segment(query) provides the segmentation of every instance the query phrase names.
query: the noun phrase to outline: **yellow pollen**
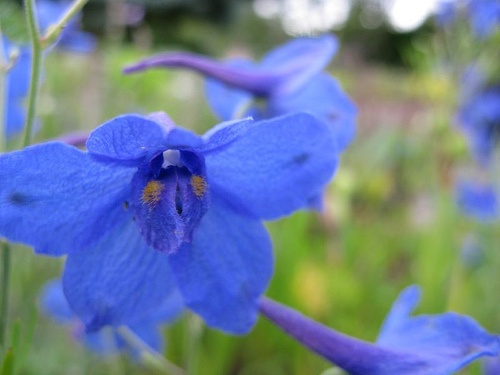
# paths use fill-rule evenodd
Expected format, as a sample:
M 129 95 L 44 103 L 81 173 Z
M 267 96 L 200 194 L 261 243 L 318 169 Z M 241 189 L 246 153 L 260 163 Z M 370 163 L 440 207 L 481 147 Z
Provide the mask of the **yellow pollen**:
M 142 202 L 149 205 L 149 206 L 153 206 L 155 205 L 160 201 L 161 193 L 164 187 L 160 182 L 155 180 L 150 180 L 147 184 L 143 190 L 142 195 Z
M 205 180 L 202 176 L 196 175 L 192 175 L 191 178 L 191 184 L 193 188 L 194 193 L 198 199 L 199 198 L 202 197 L 205 193 L 207 188 L 207 184 Z

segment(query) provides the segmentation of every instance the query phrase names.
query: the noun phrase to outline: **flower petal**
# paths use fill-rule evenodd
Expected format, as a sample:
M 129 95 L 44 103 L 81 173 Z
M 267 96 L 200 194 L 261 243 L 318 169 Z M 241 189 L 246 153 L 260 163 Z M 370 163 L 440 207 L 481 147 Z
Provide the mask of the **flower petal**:
M 402 292 L 393 305 L 384 323 L 377 341 L 377 345 L 384 348 L 400 351 L 402 353 L 412 353 L 425 359 L 426 365 L 422 367 L 422 374 L 447 374 L 458 370 L 480 356 L 489 355 L 497 355 L 500 351 L 500 337 L 488 333 L 476 322 L 469 317 L 450 312 L 437 315 L 422 315 L 411 317 L 410 313 L 418 305 L 420 290 L 415 286 L 410 286 Z
M 325 185 L 332 177 L 337 165 L 337 152 L 332 135 L 327 125 L 309 114 L 300 113 L 259 122 L 244 134 L 221 151 L 219 149 L 205 153 L 208 181 L 213 190 L 222 194 L 239 209 L 261 219 L 273 219 L 289 214 L 295 210 L 309 206 L 314 197 L 321 193 Z
M 64 291 L 70 306 L 84 324 L 88 331 L 95 331 L 106 325 L 130 325 L 146 321 L 157 310 L 161 307 L 170 296 L 175 287 L 169 266 L 167 256 L 149 247 L 139 233 L 133 221 L 130 220 L 114 228 L 93 247 L 83 252 L 68 255 L 63 277 Z
M 153 154 L 159 150 L 167 150 L 166 145 L 167 129 L 158 123 L 139 115 L 121 115 L 105 123 L 96 129 L 91 133 L 86 145 L 88 150 L 91 154 L 115 160 L 130 161 L 140 160 L 149 154 Z
M 304 38 L 297 38 L 269 52 L 262 60 L 259 66 L 260 69 L 278 72 L 288 78 L 282 82 L 284 83 L 279 89 L 280 93 L 290 92 L 294 91 L 307 82 L 309 78 L 313 76 L 325 68 L 337 50 L 339 45 L 337 38 L 331 34 L 326 34 L 320 37 Z
M 251 105 L 255 95 L 247 91 L 225 83 L 217 79 L 208 78 L 205 83 L 205 90 L 208 103 L 214 113 L 222 120 L 235 120 L 247 116 L 251 116 L 255 118 L 256 111 L 249 111 Z M 253 67 L 253 63 L 249 60 L 245 59 L 232 59 L 226 61 L 226 65 L 238 68 Z
M 272 273 L 273 264 L 270 239 L 263 225 L 258 221 L 240 215 L 231 208 L 221 203 L 221 198 L 212 197 L 212 204 L 195 231 L 191 245 L 186 244 L 176 253 L 169 257 L 178 285 L 187 306 L 202 317 L 209 326 L 231 333 L 240 334 L 248 332 L 254 324 L 257 317 L 257 300 L 266 288 Z
M 311 113 L 329 125 L 336 142 L 338 150 L 341 151 L 347 147 L 354 137 L 356 129 L 355 125 L 357 112 L 356 107 L 349 97 L 343 92 L 338 82 L 327 74 L 321 73 L 312 78 L 298 90 L 292 92 L 288 95 L 281 95 L 270 97 L 269 106 L 269 112 L 275 116 L 302 111 Z
M 41 307 L 44 312 L 59 323 L 69 323 L 76 317 L 70 308 L 64 295 L 61 280 L 57 279 L 58 280 L 53 280 L 44 285 L 41 295 Z
M 123 204 L 129 197 L 131 180 L 135 169 L 95 162 L 90 155 L 71 146 L 56 142 L 51 142 L 30 147 L 23 150 L 0 155 L 0 235 L 12 241 L 21 242 L 33 246 L 38 253 L 57 255 L 73 252 L 86 248 L 97 242 L 103 234 L 126 219 L 128 215 L 124 209 Z
M 205 133 L 203 137 L 204 144 L 200 151 L 203 152 L 213 151 L 217 149 L 219 151 L 226 147 L 243 135 L 252 127 L 257 124 L 250 118 L 246 118 L 241 120 L 228 121 L 218 124 Z

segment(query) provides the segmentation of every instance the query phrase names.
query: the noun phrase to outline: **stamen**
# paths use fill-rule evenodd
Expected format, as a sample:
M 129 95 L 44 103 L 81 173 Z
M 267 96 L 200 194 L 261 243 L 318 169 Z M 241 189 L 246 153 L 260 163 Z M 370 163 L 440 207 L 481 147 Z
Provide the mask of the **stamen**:
M 207 184 L 205 180 L 202 176 L 196 175 L 192 175 L 191 178 L 191 184 L 193 188 L 194 194 L 195 194 L 197 198 L 201 198 L 205 193 L 207 189 Z
M 164 185 L 158 181 L 154 180 L 150 180 L 147 184 L 143 190 L 142 195 L 142 203 L 146 204 L 152 208 L 159 202 L 161 197 L 161 193 L 164 187 Z

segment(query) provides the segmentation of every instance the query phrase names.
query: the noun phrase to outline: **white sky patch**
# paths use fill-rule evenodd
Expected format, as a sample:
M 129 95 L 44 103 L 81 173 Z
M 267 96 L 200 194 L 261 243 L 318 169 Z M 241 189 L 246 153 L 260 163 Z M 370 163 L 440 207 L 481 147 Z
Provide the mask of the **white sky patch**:
M 347 21 L 351 7 L 351 0 L 254 0 L 253 5 L 254 10 L 257 15 L 266 19 L 279 18 L 286 32 L 293 35 L 303 35 L 316 34 L 340 27 Z
M 396 31 L 405 32 L 411 31 L 422 25 L 425 21 L 435 10 L 439 0 L 386 0 L 384 3 L 385 12 L 389 23 Z

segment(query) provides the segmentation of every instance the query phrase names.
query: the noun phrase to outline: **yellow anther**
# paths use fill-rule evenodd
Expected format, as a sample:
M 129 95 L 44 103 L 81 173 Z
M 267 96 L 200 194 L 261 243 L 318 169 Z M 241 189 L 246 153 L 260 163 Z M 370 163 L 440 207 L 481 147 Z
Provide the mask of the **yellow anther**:
M 191 184 L 193 188 L 194 193 L 198 199 L 199 198 L 202 197 L 205 193 L 207 189 L 207 184 L 205 180 L 202 176 L 196 175 L 192 175 L 191 178 Z
M 150 206 L 154 206 L 159 202 L 161 197 L 161 193 L 164 187 L 160 182 L 155 180 L 150 180 L 147 184 L 143 190 L 142 195 L 142 202 Z

